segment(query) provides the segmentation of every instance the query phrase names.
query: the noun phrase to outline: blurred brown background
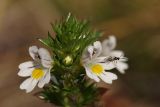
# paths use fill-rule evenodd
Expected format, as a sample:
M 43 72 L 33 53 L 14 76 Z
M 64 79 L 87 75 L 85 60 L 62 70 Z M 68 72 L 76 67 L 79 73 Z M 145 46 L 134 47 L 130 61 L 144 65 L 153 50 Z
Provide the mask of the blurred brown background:
M 160 0 L 0 0 L 0 63 L 0 107 L 51 107 L 51 105 L 40 100 L 32 95 L 37 91 L 27 94 L 23 91 L 19 89 L 19 85 L 24 79 L 17 76 L 18 69 L 18 65 L 22 62 L 30 60 L 28 53 L 28 47 L 31 45 L 39 45 L 41 44 L 35 39 L 38 38 L 47 36 L 47 30 L 51 31 L 50 23 L 60 19 L 63 15 L 63 18 L 69 11 L 75 15 L 80 19 L 86 18 L 91 21 L 91 26 L 100 30 L 104 32 L 104 36 L 112 34 L 116 35 L 119 41 L 119 46 L 125 51 L 130 54 L 128 49 L 131 48 L 129 42 L 125 42 L 127 46 L 123 47 L 124 46 L 123 42 L 128 40 L 134 43 L 137 41 L 141 42 L 140 46 L 149 43 L 153 44 L 149 47 L 151 53 L 156 49 L 157 57 L 160 53 L 160 49 L 156 47 L 159 43 L 160 39 Z M 137 50 L 142 50 L 137 47 Z M 150 39 L 144 39 L 148 37 Z M 135 42 L 131 41 L 135 39 Z M 143 38 L 140 37 L 143 35 Z

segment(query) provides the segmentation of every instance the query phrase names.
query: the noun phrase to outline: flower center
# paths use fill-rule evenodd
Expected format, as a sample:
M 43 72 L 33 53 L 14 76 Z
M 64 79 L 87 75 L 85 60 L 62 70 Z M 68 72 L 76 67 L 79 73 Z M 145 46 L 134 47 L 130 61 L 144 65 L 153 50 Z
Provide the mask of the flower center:
M 98 74 L 99 74 L 103 72 L 103 68 L 100 64 L 96 64 L 92 66 L 91 69 L 93 73 Z
M 44 75 L 44 71 L 42 69 L 38 68 L 37 68 L 33 70 L 32 74 L 32 78 L 37 79 L 39 79 L 43 77 Z

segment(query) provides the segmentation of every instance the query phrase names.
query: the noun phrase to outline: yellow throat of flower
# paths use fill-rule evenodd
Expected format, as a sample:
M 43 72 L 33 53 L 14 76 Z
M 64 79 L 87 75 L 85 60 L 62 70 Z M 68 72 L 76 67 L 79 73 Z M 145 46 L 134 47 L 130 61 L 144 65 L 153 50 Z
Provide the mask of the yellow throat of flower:
M 44 75 L 44 71 L 42 69 L 38 68 L 37 68 L 33 70 L 32 74 L 32 78 L 37 79 L 39 79 L 43 77 Z
M 92 65 L 91 69 L 93 73 L 98 74 L 102 73 L 103 71 L 103 66 L 99 64 L 94 64 L 96 65 Z

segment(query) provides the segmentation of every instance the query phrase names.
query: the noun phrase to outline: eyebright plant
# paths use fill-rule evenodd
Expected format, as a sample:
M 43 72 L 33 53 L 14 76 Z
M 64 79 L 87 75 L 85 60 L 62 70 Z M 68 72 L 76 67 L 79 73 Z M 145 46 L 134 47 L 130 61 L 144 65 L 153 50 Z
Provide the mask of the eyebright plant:
M 101 33 L 90 30 L 87 21 L 79 21 L 73 16 L 70 13 L 66 19 L 52 25 L 53 30 L 55 34 L 53 37 L 48 31 L 48 37 L 44 39 L 38 39 L 51 50 L 52 54 L 49 53 L 46 49 L 42 48 L 38 48 L 37 46 L 33 46 L 29 47 L 29 54 L 33 60 L 22 63 L 19 66 L 20 71 L 18 73 L 19 76 L 24 77 L 29 77 L 20 85 L 20 89 L 24 89 L 28 93 L 30 92 L 38 85 L 39 88 L 43 88 L 39 95 L 41 99 L 43 99 L 58 106 L 65 107 L 83 107 L 92 103 L 98 100 L 97 97 L 99 95 L 98 91 L 97 82 L 103 81 L 107 84 L 110 84 L 119 77 L 115 74 L 110 71 L 115 68 L 121 73 L 124 74 L 126 69 L 128 69 L 128 64 L 126 63 L 127 59 L 124 55 L 123 51 L 115 50 L 116 44 L 116 38 L 113 36 L 109 36 L 109 38 L 101 42 L 96 40 L 100 37 Z

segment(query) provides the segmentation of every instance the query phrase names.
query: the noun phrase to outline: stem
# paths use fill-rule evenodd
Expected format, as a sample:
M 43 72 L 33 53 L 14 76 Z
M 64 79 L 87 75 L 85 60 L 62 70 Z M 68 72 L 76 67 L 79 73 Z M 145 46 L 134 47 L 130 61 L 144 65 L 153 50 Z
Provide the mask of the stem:
M 68 102 L 70 102 L 68 97 L 67 94 L 69 93 L 65 93 L 63 94 L 64 98 L 64 107 L 71 107 L 70 103 Z M 64 88 L 68 89 L 69 85 L 68 87 L 69 83 L 68 73 L 65 73 L 64 76 L 64 85 L 63 83 Z
M 64 101 L 64 107 L 71 107 L 71 104 L 70 106 L 68 97 L 65 96 Z

